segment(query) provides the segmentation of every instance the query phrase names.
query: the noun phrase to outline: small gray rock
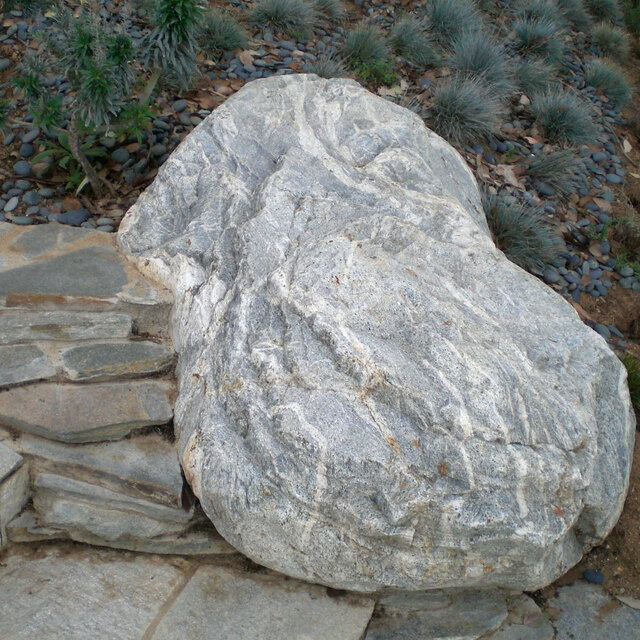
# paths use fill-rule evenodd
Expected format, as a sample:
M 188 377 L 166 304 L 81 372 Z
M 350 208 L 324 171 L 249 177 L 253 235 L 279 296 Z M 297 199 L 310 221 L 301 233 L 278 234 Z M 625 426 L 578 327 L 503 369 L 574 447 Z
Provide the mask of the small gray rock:
M 33 145 L 25 143 L 26 144 L 22 144 L 19 150 L 20 155 L 25 158 L 29 158 L 33 156 L 35 152 L 35 149 Z
M 188 105 L 185 99 L 180 99 L 172 103 L 171 108 L 177 113 L 179 113 L 183 111 L 187 108 Z
M 33 142 L 40 135 L 41 131 L 39 127 L 34 127 L 26 132 L 21 138 L 22 142 L 25 144 L 29 144 Z
M 21 160 L 13 165 L 13 170 L 16 175 L 26 177 L 31 175 L 32 171 L 31 164 L 25 160 Z
M 9 213 L 14 211 L 17 207 L 19 203 L 19 199 L 17 196 L 13 196 L 15 197 L 10 198 L 4 207 L 4 212 Z
M 112 152 L 111 157 L 113 160 L 119 164 L 124 164 L 130 158 L 130 154 L 128 150 L 124 147 L 120 147 Z

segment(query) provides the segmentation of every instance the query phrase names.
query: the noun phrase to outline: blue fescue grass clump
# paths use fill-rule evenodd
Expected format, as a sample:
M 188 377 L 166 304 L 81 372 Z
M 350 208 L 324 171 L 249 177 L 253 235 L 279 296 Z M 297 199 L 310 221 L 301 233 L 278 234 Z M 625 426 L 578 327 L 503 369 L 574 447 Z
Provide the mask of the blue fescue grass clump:
M 602 56 L 610 57 L 623 64 L 628 59 L 630 52 L 630 44 L 629 35 L 623 30 L 608 23 L 604 22 L 594 26 L 591 32 L 591 38 L 592 42 L 598 49 Z
M 585 2 L 588 12 L 597 20 L 607 20 L 613 22 L 615 22 L 621 19 L 621 10 L 617 0 L 586 0 Z
M 538 94 L 547 92 L 555 88 L 559 85 L 559 80 L 557 76 L 557 68 L 553 65 L 548 63 L 543 60 L 535 58 L 521 59 L 516 66 L 515 77 L 519 88 L 528 96 L 532 96 Z
M 550 92 L 534 96 L 532 100 L 532 110 L 538 122 L 547 138 L 552 141 L 574 143 L 590 142 L 597 131 L 594 124 L 589 106 L 574 93 L 563 90 L 555 90 Z
M 584 4 L 584 0 L 556 0 L 556 3 L 565 20 L 575 27 L 577 29 L 583 31 L 587 31 L 591 25 L 593 21 Z
M 345 77 L 347 73 L 346 67 L 342 59 L 337 56 L 328 54 L 323 54 L 318 56 L 315 61 L 308 63 L 304 66 L 304 73 L 312 73 L 327 79 Z
M 390 54 L 387 44 L 379 30 L 374 25 L 360 24 L 347 34 L 342 51 L 345 60 L 349 67 L 366 83 L 381 84 L 387 86 L 391 86 L 396 83 L 398 78 L 390 58 Z
M 425 114 L 431 128 L 447 140 L 460 146 L 477 142 L 484 139 L 493 132 L 499 123 L 501 112 L 500 102 L 496 96 L 491 94 L 485 85 L 477 78 L 454 77 L 447 82 L 439 86 L 435 92 L 431 103 Z
M 622 361 L 627 371 L 627 380 L 632 404 L 636 412 L 640 412 L 640 359 L 631 354 L 627 354 L 622 357 Z
M 560 249 L 560 238 L 548 223 L 541 208 L 528 207 L 515 203 L 509 203 L 503 197 L 484 194 L 483 199 L 483 204 L 487 222 L 496 245 L 505 255 L 508 259 L 527 271 L 540 272 L 557 257 Z
M 313 0 L 311 4 L 317 15 L 327 20 L 334 22 L 340 22 L 346 19 L 347 15 L 347 12 L 344 6 L 340 0 Z
M 623 70 L 614 63 L 603 60 L 594 60 L 585 68 L 585 81 L 590 85 L 601 91 L 612 103 L 618 107 L 623 107 L 628 103 L 631 98 L 632 92 L 631 87 L 625 76 Z
M 394 53 L 400 56 L 413 65 L 419 68 L 435 66 L 440 63 L 440 56 L 437 52 L 430 36 L 426 33 L 424 22 L 406 15 L 393 25 L 388 34 L 388 41 Z
M 514 90 L 511 67 L 502 46 L 495 41 L 490 35 L 480 30 L 463 32 L 453 44 L 450 60 L 450 64 L 457 74 L 468 77 L 474 77 L 486 84 L 488 89 L 502 98 L 508 97 Z
M 521 0 L 516 7 L 516 14 L 520 19 L 531 20 L 543 20 L 555 23 L 559 26 L 565 25 L 566 21 L 565 17 L 554 0 Z
M 315 18 L 315 14 L 312 6 L 303 0 L 259 0 L 250 13 L 249 18 L 252 23 L 264 27 L 269 27 L 281 34 L 301 39 L 308 37 L 312 34 L 313 23 Z
M 550 153 L 540 157 L 536 157 L 528 162 L 527 167 L 527 172 L 530 178 L 536 181 L 548 184 L 560 196 L 565 197 L 571 194 L 575 189 L 573 181 L 576 174 L 580 168 L 581 162 L 579 158 L 573 150 L 568 149 Z
M 421 12 L 426 22 L 429 31 L 436 42 L 446 50 L 463 32 L 480 28 L 483 19 L 473 3 L 468 0 L 427 0 L 421 8 Z
M 248 36 L 244 29 L 229 15 L 221 11 L 212 9 L 206 12 L 198 32 L 198 44 L 200 49 L 208 56 L 213 59 L 217 59 L 226 51 L 231 51 L 238 49 L 245 48 L 248 43 Z
M 557 62 L 562 56 L 563 47 L 560 28 L 556 22 L 547 19 L 529 18 L 525 18 L 514 21 L 513 30 L 515 35 L 514 46 L 520 55 L 537 57 L 550 62 Z

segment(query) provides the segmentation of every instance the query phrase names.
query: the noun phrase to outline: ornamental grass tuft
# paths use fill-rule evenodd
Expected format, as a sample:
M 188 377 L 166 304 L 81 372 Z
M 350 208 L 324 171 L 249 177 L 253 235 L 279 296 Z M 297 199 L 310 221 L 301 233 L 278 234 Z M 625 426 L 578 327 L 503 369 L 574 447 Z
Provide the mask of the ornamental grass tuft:
M 560 28 L 557 23 L 551 20 L 534 18 L 525 18 L 514 21 L 513 30 L 515 35 L 514 46 L 520 55 L 537 57 L 550 62 L 556 62 L 562 57 L 563 47 Z
M 584 4 L 584 0 L 556 0 L 556 3 L 565 20 L 568 22 L 578 30 L 586 32 L 591 26 L 593 21 Z
M 421 8 L 421 13 L 426 22 L 428 30 L 436 42 L 446 50 L 463 32 L 480 28 L 482 24 L 482 17 L 472 1 L 466 0 L 427 0 Z
M 344 6 L 340 0 L 312 0 L 311 4 L 317 15 L 332 22 L 341 22 L 345 20 L 348 14 Z
M 309 37 L 312 33 L 315 14 L 312 6 L 303 0 L 259 0 L 250 13 L 249 18 L 252 23 L 264 27 L 269 27 L 279 34 L 301 39 Z
M 575 191 L 574 178 L 580 167 L 581 161 L 571 149 L 570 149 L 550 153 L 543 156 L 532 159 L 527 165 L 527 172 L 530 178 L 536 181 L 548 184 L 559 196 L 566 197 Z
M 515 75 L 518 86 L 527 96 L 532 96 L 540 93 L 544 93 L 558 86 L 559 82 L 557 75 L 557 67 L 537 58 L 522 59 L 517 63 Z
M 630 101 L 632 93 L 631 87 L 625 76 L 623 70 L 614 63 L 603 60 L 594 60 L 585 68 L 585 81 L 590 85 L 601 91 L 616 107 L 623 107 Z
M 481 31 L 466 31 L 455 41 L 450 58 L 450 64 L 457 74 L 468 77 L 473 77 L 485 83 L 488 89 L 502 99 L 513 93 L 514 85 L 510 64 L 501 45 L 494 41 L 488 34 Z
M 597 20 L 607 20 L 611 22 L 615 22 L 621 19 L 621 10 L 617 0 L 585 0 L 586 7 L 590 14 Z
M 574 93 L 563 90 L 556 90 L 534 96 L 532 100 L 532 110 L 545 135 L 549 140 L 558 142 L 579 143 L 591 141 L 596 132 L 596 128 L 592 118 L 591 111 L 588 105 Z
M 419 68 L 435 66 L 440 62 L 440 56 L 436 51 L 431 37 L 426 33 L 424 23 L 410 16 L 404 16 L 389 30 L 388 41 L 394 53 L 400 56 L 413 65 Z
M 345 77 L 347 73 L 346 67 L 342 59 L 336 56 L 327 54 L 321 54 L 316 60 L 305 65 L 304 70 L 305 73 L 312 73 L 327 79 Z
M 628 59 L 630 52 L 630 40 L 628 34 L 623 30 L 604 22 L 594 26 L 591 32 L 591 38 L 593 43 L 598 49 L 603 57 L 610 57 L 623 64 Z
M 231 51 L 238 49 L 245 48 L 248 43 L 248 36 L 245 30 L 229 15 L 221 11 L 212 9 L 206 12 L 198 33 L 198 44 L 201 50 L 208 56 L 213 59 L 217 59 L 226 51 Z
M 547 221 L 541 208 L 527 207 L 516 203 L 510 204 L 502 196 L 483 195 L 483 205 L 488 225 L 497 248 L 501 250 L 508 259 L 527 271 L 540 272 L 557 257 L 561 246 L 559 237 Z
M 460 146 L 477 142 L 484 139 L 494 131 L 498 125 L 502 111 L 500 102 L 496 96 L 492 95 L 482 81 L 474 78 L 454 77 L 437 88 L 430 105 L 425 114 L 431 128 L 450 142 Z

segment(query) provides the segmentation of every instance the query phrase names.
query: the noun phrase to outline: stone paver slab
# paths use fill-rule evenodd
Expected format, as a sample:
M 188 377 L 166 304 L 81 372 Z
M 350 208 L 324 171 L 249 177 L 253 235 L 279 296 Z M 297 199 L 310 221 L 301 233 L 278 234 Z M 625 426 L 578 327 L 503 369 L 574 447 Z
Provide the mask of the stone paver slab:
M 606 594 L 601 586 L 579 582 L 560 588 L 556 597 L 548 602 L 549 607 L 562 611 L 561 616 L 553 622 L 556 629 L 556 640 L 640 640 L 640 611 L 633 609 L 613 600 Z
M 531 598 L 523 594 L 510 599 L 508 603 L 509 614 L 507 618 L 497 631 L 487 636 L 483 636 L 483 640 L 554 640 L 555 632 L 547 618 Z
M 76 381 L 90 381 L 141 376 L 164 371 L 170 368 L 173 362 L 173 353 L 163 345 L 148 341 L 119 341 L 88 344 L 75 346 L 62 350 L 61 357 L 66 376 L 70 379 Z
M 3 480 L 0 484 L 0 549 L 7 543 L 6 527 L 9 523 L 24 507 L 30 497 L 29 473 L 28 465 L 22 465 Z M 0 639 L 2 636 L 2 626 L 0 623 Z
M 53 378 L 58 373 L 49 358 L 37 345 L 6 345 L 0 347 L 0 387 Z
M 0 443 L 0 483 L 15 471 L 23 464 L 23 457 L 12 448 L 5 445 L 4 441 Z
M 126 338 L 132 333 L 132 318 L 125 314 L 118 313 L 47 311 L 41 312 L 9 309 L 0 312 L 0 344 L 9 344 L 41 340 L 74 341 Z
M 231 568 L 201 565 L 157 627 L 150 640 L 283 640 L 359 640 L 368 622 L 373 609 L 373 600 L 360 596 L 330 597 L 323 588 L 276 576 L 243 573 Z
M 377 603 L 377 615 L 368 627 L 365 640 L 477 640 L 492 631 L 497 630 L 507 617 L 505 597 L 497 591 L 470 591 L 446 592 L 438 591 L 423 593 L 394 594 L 383 598 Z
M 49 548 L 39 557 L 24 557 L 16 552 L 9 554 L 0 565 L 0 604 L 1 638 L 9 640 L 72 640 L 102 639 L 115 640 L 140 640 L 148 627 L 159 613 L 165 601 L 183 578 L 182 570 L 173 564 L 161 561 L 151 556 L 125 554 L 92 549 L 65 553 Z
M 103 383 L 88 385 L 78 385 L 58 383 L 40 383 L 24 387 L 13 388 L 0 392 L 0 423 L 47 438 L 67 442 L 92 442 L 122 438 L 133 430 L 145 426 L 166 424 L 171 418 L 173 413 L 171 400 L 172 384 L 165 381 L 151 380 L 113 383 Z
M 181 507 L 184 484 L 174 445 L 158 434 L 148 434 L 111 442 L 80 444 L 63 443 L 25 433 L 19 433 L 3 441 L 7 446 L 30 459 L 32 470 L 58 472 L 89 482 L 93 482 L 110 489 L 175 507 Z

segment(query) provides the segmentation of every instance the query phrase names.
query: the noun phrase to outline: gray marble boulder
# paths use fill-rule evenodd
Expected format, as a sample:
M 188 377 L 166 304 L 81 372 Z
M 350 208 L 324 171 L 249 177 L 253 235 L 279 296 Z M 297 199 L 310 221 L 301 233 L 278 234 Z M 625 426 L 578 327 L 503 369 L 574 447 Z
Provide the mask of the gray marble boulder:
M 352 81 L 298 75 L 253 81 L 219 107 L 183 141 L 124 219 L 119 235 L 120 245 L 142 270 L 174 288 L 172 335 L 178 354 L 179 395 L 175 410 L 179 452 L 187 478 L 215 526 L 232 545 L 257 562 L 294 577 L 350 590 L 498 587 L 533 590 L 555 579 L 606 536 L 620 515 L 628 483 L 635 426 L 623 367 L 602 338 L 582 323 L 573 309 L 555 292 L 508 261 L 492 242 L 473 175 L 456 151 L 407 110 L 375 96 Z

